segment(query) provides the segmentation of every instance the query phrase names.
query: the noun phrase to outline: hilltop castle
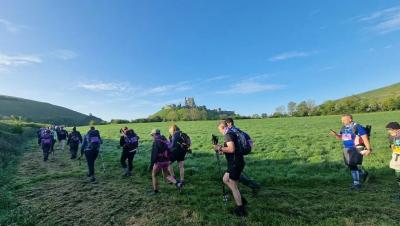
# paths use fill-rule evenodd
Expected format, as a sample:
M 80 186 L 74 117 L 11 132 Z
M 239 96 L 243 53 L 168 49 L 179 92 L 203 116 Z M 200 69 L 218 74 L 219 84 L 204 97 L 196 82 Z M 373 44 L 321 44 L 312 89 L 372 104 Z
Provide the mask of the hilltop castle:
M 185 107 L 190 108 L 196 108 L 196 106 L 195 101 L 193 97 L 185 97 Z

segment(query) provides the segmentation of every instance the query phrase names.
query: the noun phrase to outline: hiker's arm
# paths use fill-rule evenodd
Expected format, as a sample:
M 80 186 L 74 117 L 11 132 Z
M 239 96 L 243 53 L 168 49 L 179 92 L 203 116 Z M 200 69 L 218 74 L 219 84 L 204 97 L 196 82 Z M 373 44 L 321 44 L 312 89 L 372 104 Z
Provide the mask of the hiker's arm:
M 341 135 L 336 132 L 337 131 L 330 130 L 330 134 L 329 132 L 330 135 L 335 137 L 340 140 L 341 139 Z
M 87 145 L 87 141 L 86 136 L 83 140 L 83 142 L 81 148 L 81 153 L 83 153 Z
M 226 143 L 227 147 L 221 147 L 220 150 L 221 152 L 228 153 L 234 153 L 235 151 L 235 146 L 233 141 L 230 141 Z
M 362 138 L 364 143 L 367 150 L 364 155 L 367 156 L 371 153 L 372 150 L 370 142 L 367 135 L 362 135 L 361 138 Z
M 71 134 L 67 136 L 67 145 L 69 145 L 71 137 Z

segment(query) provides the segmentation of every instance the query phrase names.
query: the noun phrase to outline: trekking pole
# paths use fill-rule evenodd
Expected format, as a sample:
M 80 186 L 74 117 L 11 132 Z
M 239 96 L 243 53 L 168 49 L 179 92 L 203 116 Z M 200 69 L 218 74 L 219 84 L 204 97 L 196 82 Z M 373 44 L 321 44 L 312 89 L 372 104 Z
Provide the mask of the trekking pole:
M 102 164 L 103 172 L 104 174 L 106 171 L 105 166 L 102 153 L 100 152 L 99 152 Z
M 226 192 L 224 183 L 221 179 L 221 183 L 222 191 L 223 201 L 224 201 L 226 205 L 227 200 L 228 202 L 228 197 Z M 221 166 L 219 155 L 220 154 L 216 151 L 215 150 L 217 162 L 217 165 L 219 169 L 219 173 L 223 176 L 223 172 Z M 212 134 L 212 141 L 213 145 L 217 145 L 218 143 L 218 137 L 216 137 L 216 136 Z

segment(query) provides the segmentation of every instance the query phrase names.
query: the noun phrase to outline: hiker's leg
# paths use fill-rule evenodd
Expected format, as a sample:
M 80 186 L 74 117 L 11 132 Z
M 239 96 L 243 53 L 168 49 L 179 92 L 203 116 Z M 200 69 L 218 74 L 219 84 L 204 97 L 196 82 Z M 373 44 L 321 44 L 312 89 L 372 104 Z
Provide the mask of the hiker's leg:
M 129 153 L 128 156 L 128 168 L 129 172 L 132 172 L 133 168 L 133 161 L 135 153 Z
M 184 161 L 180 161 L 179 160 L 178 165 L 180 172 L 180 181 L 183 182 L 184 180 Z
M 171 176 L 169 173 L 169 171 L 167 167 L 166 169 L 162 169 L 164 174 L 165 175 L 167 180 L 174 184 L 178 183 L 176 182 L 178 181 L 174 178 L 176 177 Z
M 152 178 L 153 190 L 158 190 L 158 187 L 157 174 L 159 170 L 157 166 L 156 165 L 158 164 L 154 164 L 152 171 Z
M 242 206 L 242 200 L 241 195 L 237 186 L 237 181 L 235 181 L 229 178 L 230 177 L 229 173 L 225 173 L 225 175 L 223 177 L 223 181 L 230 189 L 235 200 L 236 205 L 238 206 Z
M 353 185 L 355 186 L 359 186 L 360 184 L 360 172 L 357 166 L 358 165 L 349 165 L 349 167 L 353 181 Z
M 93 166 L 94 164 L 93 159 L 91 153 L 91 151 L 89 150 L 87 150 L 83 153 L 85 153 L 85 155 L 87 162 L 88 170 L 88 174 L 89 178 L 91 176 L 93 176 Z
M 126 154 L 124 150 L 121 154 L 120 162 L 123 169 L 126 169 L 127 168 L 126 161 Z

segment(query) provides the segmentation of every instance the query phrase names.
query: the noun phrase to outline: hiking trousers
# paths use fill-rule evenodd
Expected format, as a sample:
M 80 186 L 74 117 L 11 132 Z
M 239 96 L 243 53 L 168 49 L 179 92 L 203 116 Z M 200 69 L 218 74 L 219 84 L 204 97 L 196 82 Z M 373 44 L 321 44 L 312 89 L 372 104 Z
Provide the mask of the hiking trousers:
M 88 175 L 89 177 L 94 176 L 95 172 L 94 168 L 95 164 L 95 162 L 99 153 L 99 150 L 97 149 L 88 149 L 90 150 L 85 150 L 85 156 L 87 161 L 88 169 Z

